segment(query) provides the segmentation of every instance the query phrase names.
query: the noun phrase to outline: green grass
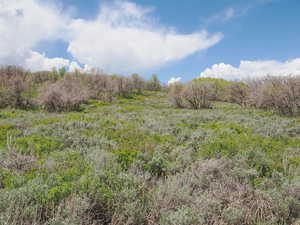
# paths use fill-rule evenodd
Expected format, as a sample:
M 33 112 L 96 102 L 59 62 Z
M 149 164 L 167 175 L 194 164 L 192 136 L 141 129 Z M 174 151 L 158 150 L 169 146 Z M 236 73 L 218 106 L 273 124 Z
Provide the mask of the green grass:
M 59 209 L 67 210 L 65 202 L 76 197 L 90 208 L 84 210 L 84 205 L 78 204 L 82 209 L 82 215 L 90 210 L 95 216 L 94 221 L 110 221 L 115 214 L 122 215 L 120 219 L 128 221 L 133 220 L 137 222 L 131 224 L 144 224 L 150 210 L 167 181 L 183 174 L 199 162 L 222 159 L 234 162 L 237 168 L 232 169 L 234 179 L 251 186 L 254 190 L 279 197 L 287 184 L 298 184 L 300 175 L 300 118 L 289 118 L 281 117 L 270 112 L 249 108 L 243 108 L 234 104 L 217 102 L 212 109 L 204 110 L 177 109 L 170 106 L 165 93 L 150 92 L 143 95 L 135 95 L 117 98 L 115 102 L 109 103 L 93 100 L 82 106 L 82 112 L 58 113 L 49 113 L 37 110 L 31 111 L 18 111 L 0 110 L 0 153 L 5 154 L 12 151 L 20 158 L 27 156 L 35 158 L 35 164 L 25 171 L 26 160 L 18 163 L 15 158 L 7 158 L 11 161 L 9 165 L 0 162 L 0 200 L 15 201 L 15 207 L 28 207 L 34 215 L 38 210 L 47 214 L 42 220 L 44 224 L 54 218 Z M 161 224 L 175 224 L 176 218 L 181 216 L 179 207 L 177 213 L 161 211 L 161 215 L 168 215 L 160 218 Z M 2 207 L 0 202 L 0 224 L 8 221 L 9 209 Z M 297 218 L 298 214 L 283 222 L 278 219 L 273 224 L 289 224 Z M 67 223 L 73 224 L 67 219 L 70 214 L 65 210 L 66 218 L 61 214 L 59 218 Z M 182 213 L 187 212 L 192 219 L 193 208 L 186 208 Z M 241 211 L 236 212 L 233 208 L 224 209 L 224 214 L 226 210 L 241 216 Z M 33 221 L 32 217 L 26 215 L 23 220 Z M 180 189 L 173 193 L 173 198 L 181 193 Z M 282 204 L 291 204 L 286 200 L 282 200 Z M 300 205 L 299 199 L 292 204 Z M 194 184 L 196 189 L 203 184 Z M 15 214 L 15 219 L 22 214 Z M 180 204 L 187 201 L 182 199 Z M 8 136 L 10 141 L 8 146 Z

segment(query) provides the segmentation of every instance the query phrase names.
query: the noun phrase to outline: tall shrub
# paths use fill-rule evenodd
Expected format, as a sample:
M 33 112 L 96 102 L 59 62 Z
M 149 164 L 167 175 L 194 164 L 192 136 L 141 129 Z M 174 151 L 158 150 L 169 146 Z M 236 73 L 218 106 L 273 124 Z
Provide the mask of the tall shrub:
M 294 115 L 298 115 L 300 112 L 300 77 L 267 77 L 261 80 L 251 81 L 249 84 L 249 89 L 248 104 L 255 107 L 263 109 L 273 110 L 278 112 L 283 115 L 293 116 Z
M 53 112 L 76 111 L 80 110 L 80 105 L 84 103 L 91 97 L 91 93 L 87 87 L 83 85 L 78 77 L 71 78 L 60 80 L 52 84 L 44 86 L 41 90 L 41 94 L 39 100 L 40 105 L 42 105 L 46 111 Z
M 211 100 L 213 99 L 212 84 L 208 82 L 204 82 L 192 81 L 186 85 L 182 92 L 182 95 L 187 104 L 190 108 L 196 109 L 207 108 L 211 108 Z
M 14 66 L 9 66 L 0 68 L 0 107 L 7 107 L 9 106 L 14 108 L 27 109 L 33 106 L 33 101 L 32 99 L 34 90 L 33 89 L 32 84 L 28 79 L 27 74 L 22 68 Z
M 185 107 L 184 103 L 184 99 L 182 93 L 184 86 L 185 85 L 179 82 L 175 82 L 169 86 L 169 98 L 172 104 L 177 107 L 179 108 L 183 108 Z

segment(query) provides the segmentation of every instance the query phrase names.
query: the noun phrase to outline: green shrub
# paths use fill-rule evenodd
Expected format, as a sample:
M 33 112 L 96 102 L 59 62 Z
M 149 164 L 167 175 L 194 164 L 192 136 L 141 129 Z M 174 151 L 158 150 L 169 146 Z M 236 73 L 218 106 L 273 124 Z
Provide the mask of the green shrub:
M 155 151 L 153 154 L 152 152 L 140 153 L 137 157 L 137 162 L 136 162 L 138 167 L 149 173 L 153 176 L 158 176 L 158 177 L 167 175 L 169 170 L 170 164 L 170 163 L 166 156 L 167 155 L 160 151 Z
M 9 131 L 13 131 L 13 126 L 9 125 L 0 125 L 0 147 L 2 147 L 6 146 L 9 133 L 11 132 Z
M 52 152 L 61 150 L 64 146 L 64 144 L 62 140 L 55 138 L 40 136 L 35 135 L 33 136 L 28 136 L 16 138 L 15 142 L 17 147 L 21 153 L 28 154 L 33 154 L 39 156 L 46 155 Z
M 148 81 L 147 80 L 146 86 L 147 90 L 154 91 L 159 91 L 163 88 L 162 87 L 157 75 L 156 74 L 152 74 L 152 75 Z
M 204 145 L 200 147 L 200 151 L 199 153 L 202 157 L 209 158 L 229 157 L 232 158 L 238 155 L 242 155 L 246 157 L 248 161 L 248 165 L 258 171 L 262 177 L 267 176 L 271 176 L 274 171 L 283 172 L 284 168 L 283 159 L 284 154 L 289 150 L 285 147 L 287 145 L 296 147 L 299 143 L 298 139 L 285 138 L 281 137 L 276 139 L 264 137 L 261 135 L 256 135 L 251 131 L 234 124 L 225 124 L 223 125 L 214 123 L 210 125 L 215 131 L 213 138 L 209 139 Z M 300 161 L 295 163 L 292 159 L 289 159 L 288 164 L 293 164 L 300 165 Z M 299 158 L 294 155 L 294 159 Z
M 122 151 L 117 151 L 114 153 L 117 157 L 118 162 L 120 163 L 122 168 L 125 170 L 129 168 L 130 166 L 135 160 L 137 158 L 138 152 L 134 150 L 120 150 Z
M 110 75 L 96 75 L 94 89 L 102 93 L 114 93 L 117 104 L 109 103 L 94 96 L 84 105 L 84 111 L 59 114 L 40 111 L 4 110 L 0 111 L 0 134 L 2 146 L 0 148 L 0 224 L 38 224 L 42 225 L 71 224 L 77 225 L 114 224 L 169 224 L 216 224 L 231 225 L 235 224 L 252 225 L 260 224 L 279 225 L 295 224 L 300 217 L 300 175 L 299 122 L 297 118 L 285 118 L 270 112 L 252 108 L 245 108 L 236 104 L 220 102 L 213 102 L 213 109 L 193 110 L 170 107 L 166 94 L 162 92 L 146 92 L 142 95 L 135 92 L 122 96 L 112 90 L 118 86 L 110 86 Z M 76 80 L 83 86 L 88 87 L 92 84 L 90 75 L 76 74 Z M 67 78 L 73 74 L 68 73 L 57 82 Z M 212 101 L 219 100 L 213 95 Z M 41 82 L 37 86 L 47 83 Z

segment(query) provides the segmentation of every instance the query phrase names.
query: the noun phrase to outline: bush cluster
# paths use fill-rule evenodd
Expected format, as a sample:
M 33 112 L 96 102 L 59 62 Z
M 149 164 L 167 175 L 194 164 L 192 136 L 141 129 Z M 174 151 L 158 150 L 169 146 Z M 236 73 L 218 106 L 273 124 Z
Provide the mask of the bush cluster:
M 194 80 L 186 84 L 178 83 L 172 84 L 169 88 L 171 103 L 177 107 L 184 108 L 184 107 L 196 109 L 203 108 L 211 108 L 211 101 L 219 101 L 236 103 L 242 106 L 252 106 L 261 109 L 271 110 L 277 112 L 282 115 L 292 116 L 299 115 L 300 111 L 300 77 L 273 77 L 269 76 L 261 79 L 244 82 L 231 82 L 220 79 L 204 78 Z
M 29 80 L 25 71 L 21 68 L 14 66 L 8 66 L 6 67 L 0 68 L 0 107 L 2 108 L 10 106 L 14 108 L 27 109 L 33 107 L 33 100 L 32 98 L 34 93 L 32 84 Z
M 39 104 L 45 107 L 43 108 L 50 112 L 76 111 L 80 110 L 80 105 L 86 102 L 91 96 L 89 89 L 81 84 L 81 81 L 76 77 L 72 77 L 71 79 L 67 79 L 59 80 L 54 83 L 48 84 L 43 87 L 40 94 L 39 99 Z
M 43 71 L 32 73 L 15 66 L 5 66 L 0 69 L 0 107 L 4 108 L 9 107 L 23 109 L 28 109 L 38 105 L 50 112 L 75 111 L 79 110 L 81 104 L 85 103 L 90 99 L 98 99 L 107 102 L 111 102 L 116 96 L 127 96 L 133 94 L 141 94 L 146 90 L 156 91 L 161 90 L 161 84 L 156 75 L 153 75 L 149 81 L 145 80 L 137 74 L 134 74 L 130 77 L 116 75 L 96 74 L 82 74 L 78 72 L 70 73 L 63 69 L 50 71 L 52 72 Z
M 264 109 L 274 110 L 282 114 L 291 116 L 300 114 L 300 77 L 267 77 L 260 80 L 249 82 L 247 87 L 248 89 L 248 94 L 246 97 L 249 105 Z
M 202 81 L 192 81 L 184 85 L 180 83 L 176 83 L 171 85 L 169 89 L 170 94 L 170 98 L 172 102 L 176 106 L 181 108 L 185 108 L 185 107 L 194 109 L 211 108 L 211 102 L 214 98 L 213 86 L 210 82 Z

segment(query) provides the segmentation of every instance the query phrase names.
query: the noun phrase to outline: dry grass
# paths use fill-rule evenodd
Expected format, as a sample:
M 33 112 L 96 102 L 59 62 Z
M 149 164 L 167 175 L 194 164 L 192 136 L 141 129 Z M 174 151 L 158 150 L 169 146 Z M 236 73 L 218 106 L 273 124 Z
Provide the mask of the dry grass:
M 12 151 L 5 152 L 0 155 L 1 156 L 0 161 L 0 168 L 3 169 L 11 171 L 17 173 L 24 173 L 33 168 L 36 166 L 36 159 L 34 156 L 28 155 L 23 155 L 19 153 L 16 151 L 12 150 Z
M 147 224 L 159 225 L 160 224 L 174 224 L 179 225 L 184 224 L 188 224 L 237 225 L 241 224 L 248 225 L 253 225 L 261 223 L 280 224 L 284 221 L 289 221 L 292 211 L 292 207 L 286 212 L 286 208 L 282 208 L 281 203 L 282 199 L 273 199 L 267 193 L 255 190 L 244 180 L 242 180 L 233 173 L 234 167 L 232 162 L 225 160 L 214 160 L 201 161 L 192 166 L 191 169 L 187 169 L 184 173 L 170 177 L 165 181 L 161 182 L 155 196 L 151 211 L 147 217 Z

